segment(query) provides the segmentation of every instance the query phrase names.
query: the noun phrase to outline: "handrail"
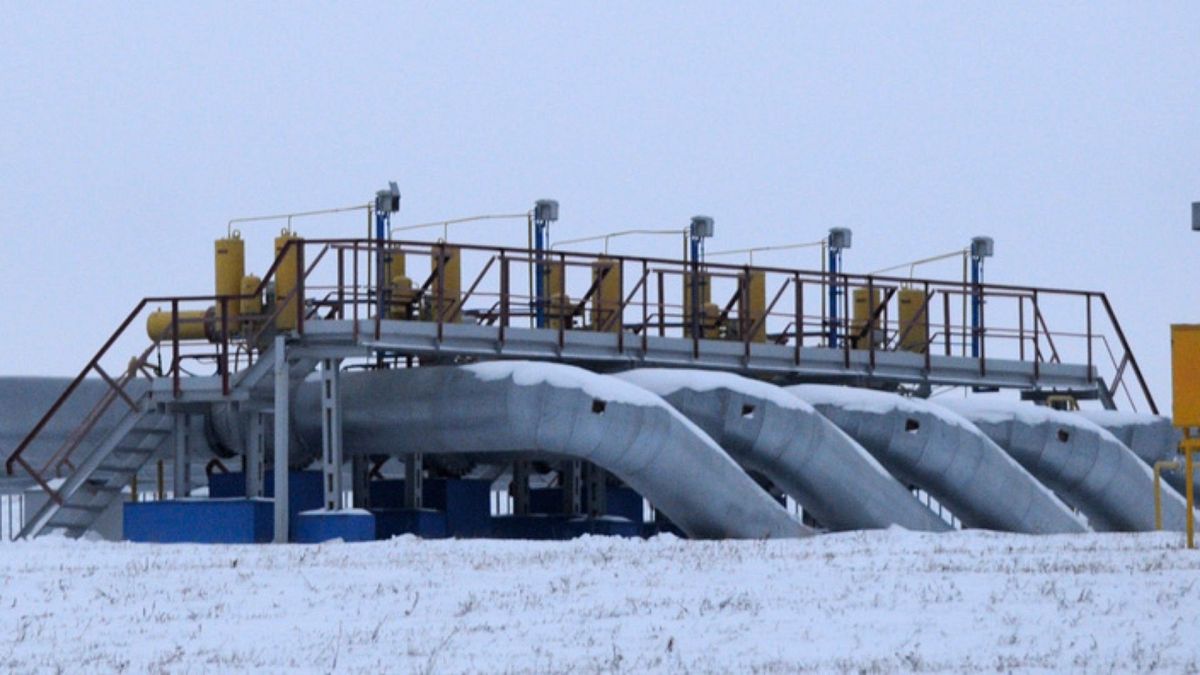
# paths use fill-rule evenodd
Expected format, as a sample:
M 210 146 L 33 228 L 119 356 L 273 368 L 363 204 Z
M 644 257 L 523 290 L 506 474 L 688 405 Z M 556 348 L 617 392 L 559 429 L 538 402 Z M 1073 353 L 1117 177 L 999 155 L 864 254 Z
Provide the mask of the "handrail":
M 778 315 L 775 307 L 785 295 L 788 284 L 796 285 L 797 305 L 789 326 L 782 335 L 785 344 L 792 330 L 798 345 L 802 335 L 821 335 L 806 330 L 810 325 L 802 312 L 803 290 L 819 289 L 823 298 L 830 283 L 845 288 L 837 329 L 848 339 L 856 331 L 860 338 L 868 334 L 871 326 L 879 325 L 894 333 L 880 349 L 892 351 L 898 348 L 915 324 L 904 325 L 890 318 L 885 309 L 887 300 L 874 307 L 859 331 L 850 330 L 849 290 L 853 288 L 883 289 L 893 293 L 897 287 L 924 286 L 926 295 L 915 320 L 930 324 L 924 351 L 927 358 L 936 345 L 945 342 L 948 355 L 952 345 L 968 337 L 965 315 L 961 324 L 951 322 L 950 297 L 978 295 L 987 299 L 1014 299 L 1021 304 L 1021 327 L 985 326 L 981 323 L 973 328 L 983 347 L 987 340 L 1015 338 L 1021 343 L 1021 359 L 1025 361 L 1024 346 L 1029 339 L 1034 345 L 1032 360 L 1035 379 L 1044 353 L 1038 343 L 1044 339 L 1052 361 L 1060 361 L 1060 354 L 1054 338 L 1064 333 L 1051 331 L 1043 311 L 1046 301 L 1058 297 L 1083 299 L 1090 304 L 1093 296 L 1098 297 L 1123 353 L 1122 364 L 1127 361 L 1152 412 L 1157 414 L 1158 409 L 1142 371 L 1106 294 L 1087 290 L 1034 287 L 1006 284 L 972 284 L 968 282 L 879 275 L 840 273 L 833 277 L 825 271 L 792 269 L 780 267 L 730 264 L 705 261 L 704 272 L 722 285 L 737 280 L 738 289 L 722 309 L 718 321 L 722 323 L 738 321 L 739 335 L 729 337 L 749 344 L 761 330 L 774 328 L 779 317 L 788 319 L 794 311 L 787 307 Z M 289 294 L 277 299 L 271 311 L 220 330 L 217 353 L 218 367 L 224 378 L 241 366 L 229 362 L 230 342 L 236 338 L 239 342 L 268 330 L 282 311 L 293 308 L 297 313 L 297 330 L 302 333 L 304 320 L 322 320 L 325 312 L 308 315 L 309 303 L 305 296 L 309 278 L 323 261 L 332 247 L 339 250 L 337 287 L 316 304 L 324 306 L 335 292 L 341 305 L 354 304 L 356 320 L 363 288 L 367 298 L 380 291 L 377 278 L 360 277 L 358 270 L 360 254 L 374 255 L 378 248 L 370 239 L 344 238 L 295 239 L 287 240 L 252 293 L 233 295 L 147 296 L 133 308 L 6 460 L 5 469 L 11 476 L 18 465 L 28 469 L 22 457 L 31 443 L 76 392 L 84 379 L 94 371 L 106 380 L 101 362 L 138 316 L 153 304 L 170 304 L 173 319 L 172 326 L 177 326 L 180 303 L 210 302 L 227 307 L 262 294 L 287 256 L 295 256 L 300 272 L 296 285 Z M 643 338 L 647 333 L 651 315 L 657 318 L 658 333 L 662 336 L 669 323 L 671 328 L 685 327 L 682 321 L 676 321 L 682 306 L 665 298 L 664 278 L 687 274 L 692 268 L 689 262 L 676 259 L 559 250 L 553 254 L 560 263 L 577 266 L 602 259 L 610 266 L 616 266 L 622 282 L 611 311 L 601 316 L 598 326 L 607 329 L 622 325 L 626 331 L 641 326 Z M 465 306 L 470 299 L 491 296 L 491 285 L 484 286 L 485 278 L 493 279 L 498 257 L 501 278 L 506 279 L 510 265 L 533 259 L 533 253 L 527 248 L 471 244 L 455 244 L 461 255 L 485 253 L 488 257 L 466 292 L 453 297 L 444 297 L 443 282 L 439 281 L 440 264 L 416 291 L 417 298 L 437 294 L 437 308 L 429 320 L 438 321 L 438 338 L 442 335 L 442 324 L 469 309 Z M 745 280 L 749 272 L 785 276 L 783 286 L 777 289 L 771 281 L 769 306 L 753 310 L 762 314 L 751 316 Z M 511 310 L 512 296 L 505 297 L 508 282 L 501 282 L 501 297 L 480 316 L 480 321 L 500 324 L 502 330 L 514 315 Z M 435 256 L 449 245 L 445 242 L 390 240 L 385 243 L 387 250 Z M 591 289 L 574 305 L 572 314 L 582 314 L 602 279 L 612 271 L 607 265 L 605 273 L 592 280 Z M 639 290 L 642 294 L 642 324 L 626 323 L 621 317 L 636 305 Z M 1101 337 L 1109 348 L 1104 334 L 1109 328 L 1093 329 L 1090 310 L 1086 336 L 1089 346 L 1088 366 L 1093 367 L 1090 351 L 1091 340 Z M 172 335 L 170 346 L 174 353 L 169 374 L 178 378 L 181 352 L 178 336 Z M 353 256 L 354 281 L 345 280 L 342 266 L 345 253 Z M 366 317 L 378 322 L 384 319 L 375 303 L 367 302 Z M 934 318 L 934 296 L 941 294 L 944 299 L 944 316 Z M 314 246 L 320 249 L 308 265 L 304 265 L 305 249 Z M 1025 304 L 1030 302 L 1033 310 L 1032 326 L 1025 326 Z M 124 394 L 122 384 L 107 382 L 116 399 Z M 627 276 L 626 264 L 642 267 L 642 275 Z M 657 289 L 651 297 L 650 273 L 657 275 Z M 252 325 L 258 329 L 242 335 L 237 327 Z M 347 318 L 344 308 L 328 316 Z M 853 345 L 841 345 L 848 359 Z M 822 311 L 820 323 L 827 326 L 828 317 Z M 697 350 L 702 335 L 693 335 Z M 1124 381 L 1118 376 L 1113 384 L 1124 386 Z M 875 340 L 869 346 L 874 361 Z M 228 311 L 220 313 L 223 321 L 229 317 Z M 163 349 L 167 343 L 159 341 L 157 345 Z

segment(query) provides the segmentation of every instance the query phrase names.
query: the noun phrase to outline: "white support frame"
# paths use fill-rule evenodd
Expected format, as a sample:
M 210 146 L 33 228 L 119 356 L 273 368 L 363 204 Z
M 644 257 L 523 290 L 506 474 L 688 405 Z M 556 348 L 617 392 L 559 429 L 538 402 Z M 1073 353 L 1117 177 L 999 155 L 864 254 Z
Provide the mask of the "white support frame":
M 285 543 L 289 542 L 289 483 L 288 479 L 289 459 L 289 439 L 290 381 L 286 353 L 286 344 L 284 335 L 277 335 L 274 344 L 274 513 L 274 543 Z
M 342 416 L 340 389 L 340 379 L 341 359 L 326 358 L 321 360 L 321 409 L 322 431 L 322 454 L 324 506 L 327 511 L 337 511 L 343 509 L 342 470 L 343 461 Z

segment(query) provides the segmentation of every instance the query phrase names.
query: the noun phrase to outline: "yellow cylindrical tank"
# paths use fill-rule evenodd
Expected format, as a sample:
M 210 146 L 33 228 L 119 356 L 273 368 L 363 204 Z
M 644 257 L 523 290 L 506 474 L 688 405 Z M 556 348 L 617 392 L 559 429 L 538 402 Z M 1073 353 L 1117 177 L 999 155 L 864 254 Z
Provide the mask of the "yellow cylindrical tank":
M 622 269 L 619 259 L 600 258 L 592 263 L 592 283 L 597 287 L 591 299 L 592 329 L 610 332 L 619 332 L 622 328 L 621 305 L 623 301 Z
M 179 312 L 179 340 L 211 340 L 214 336 L 212 331 L 215 314 L 215 310 L 211 308 L 207 311 L 193 310 Z M 147 317 L 146 329 L 148 337 L 154 342 L 171 340 L 172 314 L 170 310 L 156 310 Z
M 288 248 L 285 256 L 279 260 L 280 255 L 289 241 L 300 241 L 299 237 L 292 231 L 285 229 L 275 240 L 275 255 L 278 262 L 275 272 L 275 287 L 276 307 L 275 326 L 279 331 L 295 330 L 298 324 L 297 303 L 302 303 L 303 299 L 298 297 L 288 298 L 296 290 L 299 279 L 299 244 L 294 244 Z
M 244 243 L 238 231 L 232 231 L 228 237 L 216 240 L 215 245 L 215 294 L 219 296 L 237 296 L 241 294 L 242 282 L 244 275 Z M 240 301 L 232 300 L 228 302 L 228 323 L 231 332 L 237 332 L 237 320 L 240 310 Z M 221 302 L 215 302 L 218 326 L 221 320 Z
M 926 297 L 923 291 L 915 288 L 907 288 L 899 290 L 899 321 L 900 341 L 899 348 L 906 351 L 924 353 L 928 346 L 929 324 L 929 310 L 926 306 Z
M 852 347 L 865 350 L 869 344 L 868 340 L 874 340 L 877 347 L 881 343 L 880 318 L 871 319 L 872 314 L 881 306 L 883 298 L 883 290 L 876 288 L 870 295 L 867 288 L 858 288 L 853 291 L 853 318 L 851 324 Z M 869 330 L 863 331 L 870 319 L 871 325 Z M 861 333 L 865 337 L 861 339 L 857 338 Z

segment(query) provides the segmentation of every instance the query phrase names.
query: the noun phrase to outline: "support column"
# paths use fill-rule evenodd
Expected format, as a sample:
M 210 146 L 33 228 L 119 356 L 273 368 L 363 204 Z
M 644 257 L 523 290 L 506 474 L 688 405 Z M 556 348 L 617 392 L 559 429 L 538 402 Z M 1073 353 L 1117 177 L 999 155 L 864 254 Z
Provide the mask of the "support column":
M 530 510 L 529 478 L 531 471 L 530 461 L 514 461 L 512 468 L 512 479 L 510 487 L 510 492 L 513 499 L 513 515 L 524 516 L 529 514 Z
M 596 518 L 606 515 L 607 511 L 606 486 L 606 471 L 600 467 L 590 462 L 585 465 L 585 477 L 587 493 L 587 517 Z
M 326 510 L 334 511 L 342 509 L 342 462 L 343 458 L 342 435 L 342 415 L 340 393 L 340 359 L 322 359 L 321 366 L 322 445 L 324 504 Z
M 288 479 L 289 457 L 289 439 L 290 381 L 286 353 L 285 336 L 277 335 L 274 344 L 274 494 L 274 543 L 287 543 L 289 539 L 289 483 Z
M 244 442 L 244 455 L 243 466 L 245 481 L 245 494 L 247 498 L 257 498 L 263 496 L 264 471 L 265 435 L 263 420 L 263 414 L 256 410 L 249 415 Z
M 173 466 L 173 491 L 175 499 L 181 499 L 190 495 L 190 463 L 188 453 L 188 429 L 189 417 L 186 413 L 176 412 L 173 416 L 174 461 Z
M 423 455 L 419 453 L 404 456 L 405 471 L 404 476 L 404 509 L 421 509 L 423 505 Z
M 563 513 L 572 516 L 580 515 L 583 511 L 582 494 L 582 486 L 583 482 L 581 461 L 575 460 L 573 461 L 565 461 L 561 464 L 560 475 L 560 482 L 563 492 Z

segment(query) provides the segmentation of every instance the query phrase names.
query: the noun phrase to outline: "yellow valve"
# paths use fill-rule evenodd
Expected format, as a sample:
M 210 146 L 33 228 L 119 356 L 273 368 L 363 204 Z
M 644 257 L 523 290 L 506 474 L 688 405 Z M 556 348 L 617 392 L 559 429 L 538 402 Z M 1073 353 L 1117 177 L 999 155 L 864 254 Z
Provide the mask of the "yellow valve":
M 596 287 L 591 302 L 592 326 L 594 330 L 609 332 L 618 332 L 622 329 L 621 305 L 623 301 L 622 294 L 622 268 L 619 260 L 613 259 L 601 258 L 592 263 L 592 282 Z

